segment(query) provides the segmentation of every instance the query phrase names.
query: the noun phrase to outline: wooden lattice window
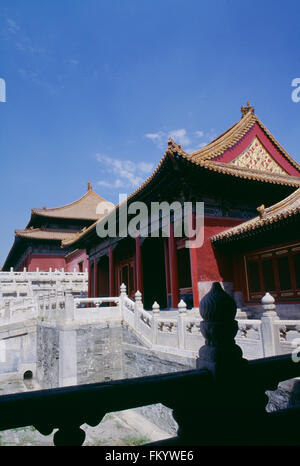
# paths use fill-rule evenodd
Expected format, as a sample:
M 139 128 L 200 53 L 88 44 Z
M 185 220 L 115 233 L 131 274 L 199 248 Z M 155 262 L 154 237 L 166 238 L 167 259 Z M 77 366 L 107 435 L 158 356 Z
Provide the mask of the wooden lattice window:
M 247 301 L 259 301 L 266 292 L 270 292 L 278 300 L 285 302 L 300 300 L 300 244 L 281 247 L 257 251 L 245 255 L 245 269 L 247 296 Z

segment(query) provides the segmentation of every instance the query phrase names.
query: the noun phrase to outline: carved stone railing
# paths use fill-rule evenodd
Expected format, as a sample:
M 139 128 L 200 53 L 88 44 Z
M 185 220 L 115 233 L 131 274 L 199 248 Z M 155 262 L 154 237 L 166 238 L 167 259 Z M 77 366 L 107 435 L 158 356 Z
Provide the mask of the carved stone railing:
M 37 308 L 36 299 L 32 297 L 27 297 L 25 298 L 13 298 L 5 302 L 4 306 L 0 308 L 0 326 L 12 324 L 18 322 L 26 321 L 37 318 Z
M 62 317 L 60 312 L 65 306 L 65 294 L 70 293 L 77 295 L 81 294 L 86 295 L 87 290 L 88 276 L 87 272 L 65 272 L 64 269 L 52 271 L 50 267 L 49 272 L 44 272 L 37 270 L 33 272 L 29 272 L 25 269 L 19 273 L 12 270 L 8 272 L 0 272 L 0 326 L 30 320 L 39 316 L 43 319 L 53 319 Z
M 97 298 L 73 298 L 74 302 L 74 311 L 73 320 L 78 323 L 83 322 L 102 322 L 107 320 L 115 320 L 120 321 L 121 319 L 120 297 L 99 297 Z M 70 303 L 70 307 L 72 310 L 72 303 Z M 107 305 L 102 307 L 103 303 Z
M 64 269 L 54 271 L 50 268 L 48 272 L 39 271 L 38 267 L 36 271 L 28 272 L 24 267 L 24 271 L 16 272 L 12 270 L 8 272 L 0 272 L 0 308 L 2 301 L 9 297 L 32 296 L 42 291 L 49 291 L 58 288 L 63 290 L 72 288 L 74 293 L 87 292 L 88 284 L 88 275 L 87 271 L 83 272 L 78 272 L 75 270 L 72 272 L 65 272 Z
M 102 304 L 107 303 L 105 304 L 112 303 L 118 306 L 120 298 L 118 297 L 98 297 L 96 298 L 74 298 L 74 304 L 76 308 L 78 308 L 85 307 L 83 308 L 89 307 L 89 309 L 99 308 Z
M 91 426 L 98 425 L 106 413 L 160 403 L 172 409 L 173 415 L 179 426 L 178 435 L 172 439 L 155 443 L 150 445 L 299 445 L 299 433 L 300 408 L 292 408 L 270 413 L 266 412 L 267 399 L 266 390 L 274 390 L 280 382 L 300 375 L 300 358 L 292 358 L 291 354 L 248 361 L 243 358 L 241 349 L 234 340 L 240 326 L 235 319 L 236 306 L 231 297 L 224 292 L 218 283 L 214 283 L 211 290 L 201 301 L 200 310 L 202 318 L 200 325 L 206 343 L 199 350 L 196 370 L 95 384 L 84 385 L 0 396 L 0 430 L 29 426 L 33 426 L 44 435 L 49 435 L 55 429 L 59 429 L 54 435 L 54 445 L 83 445 L 86 433 L 79 427 L 85 423 Z M 153 309 L 152 321 L 160 320 L 157 304 Z M 184 314 L 184 305 L 180 304 L 181 313 Z
M 195 317 L 194 313 L 188 312 L 185 303 L 181 300 L 178 306 L 178 314 L 170 317 L 165 313 L 161 315 L 159 304 L 154 302 L 152 313 L 143 310 L 142 296 L 139 290 L 135 296 L 135 302 L 128 298 L 125 285 L 121 284 L 120 305 L 122 309 L 122 319 L 148 347 L 162 351 L 173 352 L 194 357 L 204 340 L 200 330 L 201 316 Z M 252 359 L 259 357 L 269 356 L 288 353 L 293 349 L 292 336 L 297 337 L 295 332 L 300 325 L 300 321 L 281 321 L 275 311 L 274 298 L 267 292 L 262 301 L 264 312 L 261 319 L 251 319 L 243 318 L 238 321 L 238 330 L 235 341 L 241 346 L 245 357 Z

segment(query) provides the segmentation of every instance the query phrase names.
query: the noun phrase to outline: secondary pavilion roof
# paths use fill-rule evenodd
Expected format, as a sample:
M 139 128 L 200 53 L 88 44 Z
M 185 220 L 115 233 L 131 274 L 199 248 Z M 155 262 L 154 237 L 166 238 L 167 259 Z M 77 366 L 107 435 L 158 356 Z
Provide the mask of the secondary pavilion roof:
M 54 240 L 59 241 L 65 239 L 70 239 L 75 238 L 77 232 L 68 230 L 59 230 L 44 228 L 31 228 L 23 230 L 15 230 L 15 236 L 27 238 L 36 239 Z
M 175 157 L 183 160 L 188 164 L 197 166 L 206 171 L 213 171 L 226 176 L 232 176 L 238 178 L 279 185 L 288 186 L 295 189 L 300 187 L 300 165 L 288 154 L 254 113 L 254 109 L 248 101 L 246 106 L 241 107 L 242 118 L 230 128 L 210 143 L 198 151 L 188 154 L 170 138 L 168 142 L 168 148 L 154 171 L 126 200 L 131 201 L 139 193 L 146 189 L 149 185 L 164 168 L 166 159 Z M 96 228 L 97 220 L 76 238 L 63 240 L 63 246 L 70 245 L 80 240 Z M 119 208 L 118 204 L 115 209 Z
M 100 203 L 106 201 L 93 190 L 91 183 L 88 183 L 88 191 L 80 198 L 73 202 L 60 207 L 52 208 L 32 209 L 30 220 L 24 230 L 15 230 L 15 237 L 13 245 L 5 261 L 3 268 L 8 266 L 13 257 L 18 254 L 17 250 L 19 250 L 21 244 L 27 244 L 29 240 L 38 241 L 52 241 L 61 244 L 61 240 L 71 241 L 76 239 L 79 235 L 79 231 L 71 227 L 73 220 L 77 224 L 86 225 L 81 230 L 82 233 L 90 224 L 103 217 L 103 214 L 97 213 L 97 208 Z M 62 228 L 56 227 L 51 229 L 51 222 L 57 219 Z M 50 220 L 50 227 L 42 224 L 46 222 L 48 225 Z M 68 224 L 70 227 L 68 230 Z
M 31 218 L 26 228 L 33 225 L 35 218 L 40 216 L 43 217 L 65 219 L 88 220 L 94 221 L 102 217 L 102 215 L 97 213 L 97 207 L 100 202 L 107 202 L 93 190 L 91 185 L 92 184 L 88 183 L 88 189 L 86 193 L 79 199 L 73 202 L 59 207 L 51 208 L 47 208 L 45 207 L 37 209 L 37 208 L 31 210 Z
M 259 214 L 260 215 L 239 225 L 224 231 L 212 237 L 211 240 L 214 243 L 230 242 L 236 240 L 249 232 L 259 233 L 265 226 L 280 223 L 284 223 L 287 219 L 300 214 L 300 188 L 289 196 L 281 201 L 267 208 L 263 205 L 258 208 Z

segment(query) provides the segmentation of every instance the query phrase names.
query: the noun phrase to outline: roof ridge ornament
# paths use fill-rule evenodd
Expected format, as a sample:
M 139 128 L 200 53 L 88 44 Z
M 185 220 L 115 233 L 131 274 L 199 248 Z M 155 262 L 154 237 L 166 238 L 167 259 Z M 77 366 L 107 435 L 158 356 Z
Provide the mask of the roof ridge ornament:
M 242 106 L 241 108 L 242 118 L 249 113 L 254 113 L 254 107 L 250 105 L 250 103 L 251 102 L 247 101 L 246 106 Z
M 257 210 L 259 214 L 260 218 L 264 218 L 265 214 L 265 206 L 263 203 L 261 206 L 257 207 Z
M 168 143 L 168 147 L 167 152 L 170 151 L 173 153 L 176 152 L 183 152 L 182 146 L 178 144 L 170 137 L 169 136 Z
M 91 182 L 88 182 L 88 191 L 92 190 L 92 186 Z

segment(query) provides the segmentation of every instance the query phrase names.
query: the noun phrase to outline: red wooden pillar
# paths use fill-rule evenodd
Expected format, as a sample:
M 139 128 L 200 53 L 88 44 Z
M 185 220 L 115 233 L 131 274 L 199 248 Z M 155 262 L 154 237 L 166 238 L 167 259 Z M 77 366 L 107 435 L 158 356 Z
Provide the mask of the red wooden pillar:
M 115 293 L 115 289 L 114 270 L 114 259 L 113 248 L 111 244 L 109 247 L 109 294 L 112 298 L 113 297 Z M 121 294 L 118 291 L 117 295 Z
M 192 280 L 193 302 L 193 306 L 195 307 L 199 307 L 199 302 L 198 281 L 198 269 L 197 265 L 198 261 L 197 254 L 197 248 L 189 248 L 190 250 L 190 260 L 191 276 Z M 192 217 L 192 227 L 195 227 L 196 220 L 195 215 L 193 212 Z M 191 239 L 191 234 L 189 236 Z
M 170 237 L 168 238 L 169 246 L 169 254 L 170 274 L 171 296 L 171 304 L 173 308 L 177 308 L 179 301 L 179 292 L 178 271 L 178 267 L 177 254 L 176 243 L 174 235 L 174 230 L 173 225 L 174 224 L 170 223 Z
M 170 284 L 170 276 L 169 259 L 168 242 L 166 238 L 164 240 L 164 250 L 165 268 L 165 273 L 166 287 L 167 303 L 168 308 L 169 306 L 169 302 Z
M 89 261 L 88 264 L 88 297 L 93 297 L 91 296 L 92 292 L 92 272 L 91 261 Z
M 97 259 L 94 259 L 94 297 L 98 297 L 98 268 Z
M 190 261 L 191 273 L 192 281 L 193 299 L 193 303 L 194 307 L 199 307 L 199 294 L 198 289 L 197 268 L 197 248 L 190 248 Z
M 142 294 L 143 290 L 143 285 L 142 266 L 142 260 L 141 245 L 141 241 L 140 237 L 136 237 L 136 244 L 135 242 L 136 248 L 136 258 L 135 256 L 136 262 L 136 287 Z

